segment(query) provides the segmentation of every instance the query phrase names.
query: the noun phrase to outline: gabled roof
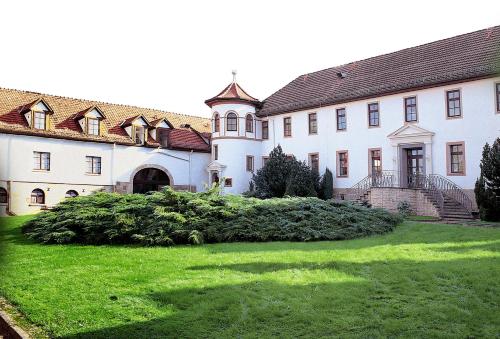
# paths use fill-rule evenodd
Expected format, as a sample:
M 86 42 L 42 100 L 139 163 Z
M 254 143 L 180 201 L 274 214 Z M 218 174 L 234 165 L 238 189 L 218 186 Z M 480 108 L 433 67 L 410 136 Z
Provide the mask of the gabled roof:
M 106 118 L 103 112 L 96 106 L 92 106 L 88 108 L 81 111 L 76 114 L 74 118 L 75 120 L 79 120 L 85 117 L 85 115 L 93 110 L 95 110 L 99 112 L 99 113 L 102 117 L 104 119 Z
M 500 75 L 500 26 L 494 27 L 445 39 L 406 49 L 299 76 L 287 85 L 264 100 L 261 109 L 256 113 L 260 117 L 338 104 L 390 94 L 496 76 Z
M 132 117 L 126 119 L 122 122 L 120 126 L 123 127 L 127 127 L 133 124 L 135 121 L 140 119 L 144 121 L 147 127 L 151 127 L 151 126 L 147 119 L 141 114 L 141 115 L 132 116 Z
M 31 92 L 0 88 L 0 133 L 19 134 L 64 139 L 113 143 L 128 145 L 135 145 L 132 139 L 120 125 L 127 119 L 142 115 L 149 121 L 165 118 L 176 128 L 183 124 L 189 124 L 202 133 L 210 133 L 210 119 L 198 117 L 127 105 L 113 104 L 95 101 L 62 97 Z M 24 108 L 35 103 L 41 99 L 52 110 L 51 121 L 51 130 L 38 130 L 30 128 L 25 118 L 20 112 Z M 101 136 L 89 135 L 83 133 L 78 122 L 75 118 L 77 114 L 88 111 L 89 107 L 98 107 L 106 117 L 102 122 L 104 130 Z
M 174 128 L 172 129 L 162 129 L 161 134 L 167 137 L 167 148 L 170 149 L 184 150 L 189 151 L 191 150 L 201 152 L 210 152 L 210 147 L 209 142 L 205 141 L 200 134 L 193 130 L 189 128 Z
M 226 102 L 239 101 L 243 102 L 257 106 L 260 103 L 259 100 L 251 96 L 246 92 L 234 81 L 233 81 L 218 94 L 211 98 L 206 100 L 205 102 L 208 106 L 212 107 L 212 105 L 218 102 Z
M 174 128 L 172 124 L 166 119 L 164 118 L 159 118 L 161 119 L 157 119 L 150 122 L 150 124 L 152 128 L 156 128 L 161 122 L 165 122 L 169 127 L 170 128 Z
M 41 103 L 49 110 L 46 110 L 46 112 L 52 114 L 53 112 L 52 108 L 41 98 L 39 98 L 35 100 L 31 102 L 30 102 L 25 105 L 19 107 L 19 112 L 21 113 L 25 113 L 29 111 L 35 106 L 40 103 Z

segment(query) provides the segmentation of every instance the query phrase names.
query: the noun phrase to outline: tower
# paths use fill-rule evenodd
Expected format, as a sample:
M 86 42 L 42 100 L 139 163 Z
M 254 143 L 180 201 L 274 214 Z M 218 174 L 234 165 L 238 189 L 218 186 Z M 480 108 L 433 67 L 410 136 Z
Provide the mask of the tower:
M 224 180 L 221 184 L 224 192 L 238 194 L 248 190 L 249 183 L 256 168 L 261 165 L 261 127 L 260 122 L 255 115 L 256 109 L 260 104 L 259 100 L 251 96 L 242 89 L 236 81 L 236 71 L 233 71 L 233 81 L 215 96 L 205 101 L 212 111 L 212 160 L 207 169 L 210 184 Z

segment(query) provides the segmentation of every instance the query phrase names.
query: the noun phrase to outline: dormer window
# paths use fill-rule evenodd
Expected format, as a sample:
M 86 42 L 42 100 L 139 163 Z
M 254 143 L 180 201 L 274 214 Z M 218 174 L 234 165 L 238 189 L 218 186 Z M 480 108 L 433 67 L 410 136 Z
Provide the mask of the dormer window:
M 136 145 L 144 145 L 147 141 L 147 133 L 148 129 L 155 129 L 155 127 L 150 124 L 144 116 L 140 115 L 136 116 L 126 119 L 121 125 L 121 126 L 127 133 Z
M 47 130 L 49 125 L 48 122 L 48 115 L 53 113 L 52 109 L 41 99 L 39 99 L 29 104 L 24 106 L 23 105 L 21 112 L 24 116 L 30 128 L 42 130 Z
M 94 118 L 88 118 L 87 121 L 87 134 L 92 135 L 96 135 L 96 136 L 100 135 L 99 122 L 99 120 Z
M 46 128 L 46 113 L 44 112 L 34 111 L 33 114 L 33 128 L 37 129 L 41 129 L 45 130 Z
M 103 112 L 97 107 L 93 106 L 80 112 L 75 116 L 75 120 L 77 121 L 81 128 L 84 133 L 88 135 L 99 136 L 101 135 L 101 121 L 105 119 Z
M 134 142 L 139 145 L 145 144 L 144 143 L 145 139 L 145 129 L 141 126 L 134 126 Z

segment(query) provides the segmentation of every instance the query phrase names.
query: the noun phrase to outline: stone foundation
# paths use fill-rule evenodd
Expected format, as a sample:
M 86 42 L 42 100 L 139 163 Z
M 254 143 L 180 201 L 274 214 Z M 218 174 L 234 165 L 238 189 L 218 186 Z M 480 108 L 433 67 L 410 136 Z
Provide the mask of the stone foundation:
M 393 212 L 398 212 L 397 207 L 400 201 L 407 201 L 410 205 L 410 207 L 415 215 L 439 217 L 439 211 L 434 205 L 423 193 L 420 189 L 398 188 L 371 188 L 369 195 L 369 201 L 373 207 L 383 208 Z

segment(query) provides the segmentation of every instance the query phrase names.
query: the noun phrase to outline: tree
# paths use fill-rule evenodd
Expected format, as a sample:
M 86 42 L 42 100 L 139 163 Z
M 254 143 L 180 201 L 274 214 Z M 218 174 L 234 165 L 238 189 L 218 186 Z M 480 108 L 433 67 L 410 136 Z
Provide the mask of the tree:
M 476 201 L 479 209 L 480 218 L 483 220 L 492 221 L 500 221 L 500 138 L 497 138 L 491 148 L 488 143 L 484 146 L 480 166 L 481 171 L 480 176 L 476 181 L 475 190 Z
M 327 168 L 324 174 L 321 179 L 320 185 L 319 196 L 320 198 L 325 200 L 332 199 L 333 197 L 333 175 L 331 171 Z
M 286 195 L 295 196 L 317 196 L 317 192 L 319 188 L 319 178 L 318 174 L 314 172 L 303 162 L 298 161 L 294 156 L 288 157 L 279 145 L 272 150 L 266 163 L 262 168 L 257 171 L 252 180 L 255 189 L 254 196 L 261 198 L 282 197 Z

